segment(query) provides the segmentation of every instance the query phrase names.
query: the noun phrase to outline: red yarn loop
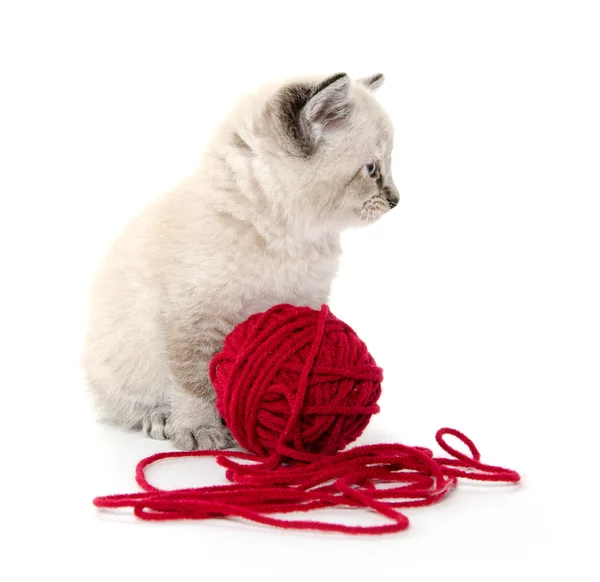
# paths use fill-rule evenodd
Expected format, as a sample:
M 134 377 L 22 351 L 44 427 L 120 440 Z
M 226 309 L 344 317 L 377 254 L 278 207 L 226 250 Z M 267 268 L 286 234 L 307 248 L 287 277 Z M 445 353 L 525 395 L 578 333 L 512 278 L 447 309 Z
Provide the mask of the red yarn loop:
M 481 456 L 473 441 L 455 429 L 447 428 L 443 428 L 438 430 L 435 437 L 438 444 L 444 451 L 462 461 L 468 463 L 473 460 L 475 461 L 479 461 Z M 466 444 L 471 454 L 471 458 L 465 455 L 454 448 L 447 444 L 444 438 L 445 435 L 451 435 L 457 438 L 465 444 Z
M 445 468 L 446 473 L 453 476 L 467 478 L 472 480 L 487 481 L 497 481 L 513 483 L 520 481 L 520 476 L 517 472 L 510 469 L 492 465 L 485 464 L 480 462 L 480 454 L 473 441 L 457 430 L 450 428 L 441 428 L 436 434 L 436 440 L 442 449 L 455 458 L 453 459 L 440 459 L 438 460 Z M 447 444 L 443 437 L 448 434 L 456 437 L 468 447 L 471 453 L 471 457 L 460 452 Z M 463 469 L 454 469 L 451 467 L 459 467 Z
M 520 480 L 519 474 L 509 469 L 481 463 L 479 451 L 471 440 L 456 429 L 442 428 L 436 434 L 436 442 L 450 457 L 434 457 L 430 449 L 394 444 L 365 445 L 343 450 L 363 432 L 373 414 L 377 413 L 383 375 L 363 343 L 349 326 L 333 316 L 326 305 L 319 312 L 309 308 L 279 305 L 264 313 L 255 315 L 235 328 L 226 339 L 223 349 L 211 362 L 210 374 L 217 396 L 217 408 L 239 444 L 249 452 L 225 451 L 203 451 L 158 453 L 140 461 L 136 469 L 136 480 L 143 491 L 139 493 L 105 496 L 94 499 L 95 506 L 105 508 L 132 507 L 137 518 L 154 521 L 235 517 L 271 526 L 360 534 L 378 534 L 402 531 L 408 527 L 409 521 L 399 508 L 431 505 L 445 497 L 455 486 L 458 478 L 515 483 Z M 182 457 L 215 457 L 218 464 L 224 467 L 230 484 L 172 490 L 163 490 L 151 484 L 146 477 L 146 469 L 158 461 Z M 340 506 L 367 509 L 386 519 L 389 523 L 365 526 L 283 518 L 274 516 Z M 469 449 L 470 457 L 450 446 L 444 438 L 449 435 L 459 439 Z

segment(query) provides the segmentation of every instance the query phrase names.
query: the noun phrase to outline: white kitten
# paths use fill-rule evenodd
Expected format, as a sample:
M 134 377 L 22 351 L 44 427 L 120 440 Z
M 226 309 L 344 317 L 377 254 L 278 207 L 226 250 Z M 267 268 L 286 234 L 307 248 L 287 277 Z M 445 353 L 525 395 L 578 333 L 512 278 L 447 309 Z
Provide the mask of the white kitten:
M 225 448 L 234 442 L 216 412 L 214 391 L 208 376 L 208 364 L 234 326 L 254 314 L 281 302 L 318 308 L 327 301 L 340 256 L 339 233 L 347 227 L 372 222 L 398 203 L 398 194 L 391 176 L 392 124 L 372 93 L 383 81 L 382 74 L 354 82 L 343 73 L 325 79 L 297 80 L 263 88 L 241 101 L 215 135 L 196 174 L 158 200 L 130 224 L 112 246 L 95 280 L 84 359 L 89 386 L 104 421 L 139 430 L 156 439 L 170 438 L 178 449 Z

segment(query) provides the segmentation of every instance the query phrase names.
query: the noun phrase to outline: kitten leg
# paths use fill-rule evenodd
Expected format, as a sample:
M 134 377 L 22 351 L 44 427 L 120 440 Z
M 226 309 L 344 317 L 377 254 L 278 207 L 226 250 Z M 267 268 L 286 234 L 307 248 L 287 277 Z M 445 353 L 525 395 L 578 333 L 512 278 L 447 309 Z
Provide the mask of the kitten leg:
M 232 327 L 223 321 L 195 312 L 192 320 L 172 319 L 167 325 L 165 331 L 166 348 L 173 381 L 171 400 L 172 411 L 164 432 L 176 447 L 184 450 L 229 448 L 235 445 L 235 441 L 221 419 L 215 407 L 216 396 L 209 377 L 209 365 L 212 358 L 222 346 L 224 338 Z
M 169 421 L 166 428 L 166 433 L 176 447 L 183 450 L 192 450 L 227 449 L 235 446 L 235 442 L 230 432 L 224 425 L 218 414 L 213 400 L 203 398 L 178 390 L 173 392 L 173 408 L 178 411 Z
M 145 435 L 156 440 L 164 440 L 167 438 L 166 433 L 166 426 L 171 413 L 171 406 L 160 406 L 147 412 L 142 419 L 142 430 Z

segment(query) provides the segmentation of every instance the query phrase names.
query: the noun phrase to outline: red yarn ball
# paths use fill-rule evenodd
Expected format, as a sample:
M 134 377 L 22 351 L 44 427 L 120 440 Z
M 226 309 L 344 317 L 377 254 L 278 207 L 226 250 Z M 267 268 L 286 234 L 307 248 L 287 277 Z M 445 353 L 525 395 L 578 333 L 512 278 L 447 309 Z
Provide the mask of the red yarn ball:
M 364 344 L 349 326 L 335 317 L 325 305 L 319 310 L 283 304 L 251 317 L 239 325 L 226 337 L 222 351 L 213 358 L 209 372 L 217 394 L 217 409 L 241 447 L 258 455 L 279 454 L 282 458 L 310 461 L 320 454 L 333 455 L 358 438 L 368 424 L 371 416 L 379 411 L 378 401 L 383 374 Z

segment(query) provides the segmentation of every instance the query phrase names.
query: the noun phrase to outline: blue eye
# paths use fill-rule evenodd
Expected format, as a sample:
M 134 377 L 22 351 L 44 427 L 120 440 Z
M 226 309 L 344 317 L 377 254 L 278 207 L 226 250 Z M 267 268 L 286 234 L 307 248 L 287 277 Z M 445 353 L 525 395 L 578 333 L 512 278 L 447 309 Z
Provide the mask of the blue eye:
M 374 162 L 367 164 L 364 166 L 369 177 L 374 177 L 377 172 L 377 164 Z

